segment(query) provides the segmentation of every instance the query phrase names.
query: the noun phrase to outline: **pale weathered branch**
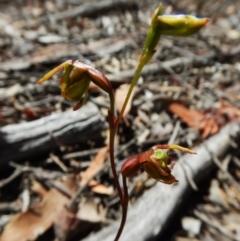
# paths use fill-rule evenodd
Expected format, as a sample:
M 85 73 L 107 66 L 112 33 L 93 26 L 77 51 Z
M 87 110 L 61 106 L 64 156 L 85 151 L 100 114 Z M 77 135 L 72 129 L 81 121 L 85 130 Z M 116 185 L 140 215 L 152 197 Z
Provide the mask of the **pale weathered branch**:
M 0 167 L 6 165 L 8 161 L 19 160 L 49 151 L 63 145 L 69 145 L 75 143 L 85 143 L 89 140 L 98 140 L 101 138 L 100 134 L 104 127 L 104 119 L 96 105 L 89 102 L 78 111 L 74 111 L 70 110 L 62 113 L 55 113 L 37 120 L 30 122 L 8 125 L 0 128 Z
M 175 185 L 166 185 L 158 182 L 153 188 L 145 192 L 143 196 L 139 198 L 137 202 L 129 208 L 129 213 L 125 227 L 122 235 L 121 240 L 133 240 L 144 241 L 151 237 L 153 237 L 160 233 L 168 225 L 171 218 L 174 214 L 175 210 L 179 208 L 184 201 L 190 202 L 192 200 L 187 200 L 187 194 L 191 189 L 183 170 L 178 162 L 174 168 L 173 174 L 179 181 L 179 183 Z M 239 135 L 239 124 L 235 123 L 231 123 L 224 127 L 219 133 L 205 141 L 204 145 L 200 145 L 194 149 L 198 154 L 195 156 L 191 155 L 187 155 L 182 158 L 189 176 L 190 174 L 197 184 L 198 183 L 205 179 L 215 165 L 211 157 L 210 151 L 213 155 L 220 156 L 224 155 L 231 144 L 231 136 L 236 137 Z M 112 241 L 118 228 L 119 220 L 111 225 L 83 240 L 86 241 L 97 241 L 101 240 L 108 241 Z M 207 146 L 209 150 L 207 150 L 205 146 Z

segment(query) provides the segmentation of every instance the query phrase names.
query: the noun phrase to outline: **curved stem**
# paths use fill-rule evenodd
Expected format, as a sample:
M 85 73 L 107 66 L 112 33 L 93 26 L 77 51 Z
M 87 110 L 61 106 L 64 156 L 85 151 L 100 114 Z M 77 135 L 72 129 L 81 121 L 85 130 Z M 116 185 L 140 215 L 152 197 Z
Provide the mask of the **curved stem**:
M 121 202 L 122 204 L 123 194 L 118 178 L 118 175 L 116 170 L 114 158 L 114 152 L 115 136 L 117 129 L 118 126 L 115 125 L 115 118 L 114 114 L 115 110 L 114 100 L 114 96 L 113 91 L 110 95 L 109 93 L 110 101 L 110 109 L 108 118 L 110 131 L 109 146 L 109 153 L 111 168 L 115 183 L 118 193 Z
M 110 135 L 109 152 L 111 168 L 113 175 L 116 187 L 117 187 L 118 194 L 121 202 L 122 204 L 123 195 L 118 178 L 118 177 L 115 166 L 114 157 L 114 142 L 116 130 L 111 124 L 111 120 L 109 120 L 110 126 Z M 110 115 L 109 113 L 109 118 L 111 118 Z
M 122 232 L 125 225 L 126 219 L 127 218 L 128 204 L 129 199 L 127 186 L 126 181 L 126 176 L 125 178 L 122 174 L 123 188 L 123 194 L 121 203 L 122 207 L 122 216 L 121 223 L 119 227 L 118 231 L 114 240 L 114 241 L 118 241 L 120 237 Z
M 110 100 L 109 122 L 110 130 L 110 140 L 109 147 L 111 168 L 117 189 L 121 204 L 122 208 L 122 216 L 120 225 L 116 236 L 114 240 L 114 241 L 118 241 L 125 225 L 127 215 L 128 203 L 129 200 L 127 186 L 126 181 L 126 177 L 122 176 L 123 184 L 123 192 L 119 183 L 119 182 L 114 161 L 114 143 L 115 135 L 117 131 L 117 129 L 122 118 L 128 102 L 133 90 L 133 89 L 137 82 L 143 68 L 150 58 L 150 54 L 147 51 L 142 54 L 139 63 L 133 77 L 132 81 L 120 112 L 118 117 L 115 121 L 114 112 L 114 96 L 109 94 Z
M 118 126 L 118 124 L 120 123 L 116 124 L 114 116 L 114 99 L 110 97 L 110 104 L 109 119 L 110 133 L 109 148 L 109 152 L 111 167 L 112 172 L 117 189 L 121 204 L 122 208 L 122 216 L 120 225 L 114 241 L 118 241 L 122 233 L 123 229 L 125 225 L 127 214 L 129 197 L 128 196 L 128 191 L 126 181 L 126 177 L 122 176 L 123 184 L 123 191 L 121 188 L 116 170 L 114 159 L 114 144 L 115 136 Z
M 126 107 L 133 90 L 133 89 L 137 82 L 143 68 L 147 61 L 147 57 L 146 55 L 142 55 L 136 70 L 130 86 L 122 107 L 118 117 L 116 121 L 114 119 L 114 115 L 112 111 L 114 104 L 114 99 L 113 102 L 110 98 L 111 106 L 111 110 L 112 114 L 109 114 L 110 134 L 110 159 L 112 171 L 117 188 L 121 203 L 122 209 L 122 216 L 120 225 L 116 236 L 114 240 L 114 241 L 118 241 L 125 225 L 127 215 L 129 196 L 128 198 L 128 193 L 126 181 L 126 177 L 122 176 L 123 184 L 123 192 L 120 186 L 114 162 L 114 140 L 117 129 L 122 118 Z

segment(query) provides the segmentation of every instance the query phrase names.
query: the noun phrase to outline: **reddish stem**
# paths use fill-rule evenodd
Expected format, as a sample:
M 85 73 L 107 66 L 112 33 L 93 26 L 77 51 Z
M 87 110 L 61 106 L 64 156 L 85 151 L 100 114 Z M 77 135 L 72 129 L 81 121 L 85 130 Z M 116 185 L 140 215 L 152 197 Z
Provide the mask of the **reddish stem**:
M 109 110 L 109 119 L 110 133 L 109 148 L 109 152 L 111 168 L 113 175 L 116 187 L 117 187 L 118 194 L 121 202 L 122 203 L 123 196 L 123 192 L 122 192 L 118 178 L 118 177 L 115 166 L 114 157 L 114 142 L 116 130 L 116 127 L 114 123 L 114 115 Z
M 119 227 L 118 231 L 114 240 L 114 241 L 118 241 L 122 233 L 123 229 L 124 228 L 127 216 L 128 207 L 128 203 L 129 199 L 127 186 L 126 181 L 126 176 L 125 178 L 122 174 L 123 186 L 123 193 L 121 202 L 122 210 L 122 216 L 121 223 Z
M 110 111 L 109 112 L 109 119 L 110 133 L 109 154 L 110 158 L 111 168 L 113 175 L 116 187 L 117 187 L 117 189 L 121 204 L 122 208 L 122 216 L 120 225 L 114 241 L 118 241 L 122 233 L 123 229 L 125 225 L 127 215 L 128 203 L 129 198 L 128 195 L 128 191 L 126 181 L 126 177 L 122 176 L 123 184 L 123 190 L 122 190 L 119 182 L 118 177 L 115 166 L 114 157 L 114 141 L 116 132 L 118 125 L 116 125 L 114 114 Z

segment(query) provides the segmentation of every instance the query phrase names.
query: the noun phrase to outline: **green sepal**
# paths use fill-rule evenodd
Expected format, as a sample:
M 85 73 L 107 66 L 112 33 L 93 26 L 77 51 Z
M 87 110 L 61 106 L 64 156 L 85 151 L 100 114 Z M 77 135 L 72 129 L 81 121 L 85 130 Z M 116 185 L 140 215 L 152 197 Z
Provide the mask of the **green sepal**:
M 197 32 L 210 21 L 209 20 L 208 18 L 197 18 L 193 16 L 189 15 L 161 15 L 163 16 L 158 16 L 157 21 L 158 19 L 158 25 L 159 31 L 162 35 L 175 36 L 186 37 L 194 34 Z

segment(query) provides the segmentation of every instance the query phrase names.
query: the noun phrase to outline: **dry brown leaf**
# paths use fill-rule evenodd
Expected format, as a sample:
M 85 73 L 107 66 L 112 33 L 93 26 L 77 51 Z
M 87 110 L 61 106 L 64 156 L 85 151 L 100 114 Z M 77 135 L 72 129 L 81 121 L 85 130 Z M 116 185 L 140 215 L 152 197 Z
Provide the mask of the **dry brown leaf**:
M 199 130 L 203 139 L 218 132 L 220 127 L 217 122 L 213 114 L 213 116 L 207 118 L 205 113 L 203 113 L 197 110 L 192 110 L 179 103 L 175 102 L 176 103 L 172 103 L 169 107 L 169 110 L 181 118 L 188 126 L 193 127 L 197 127 Z
M 56 214 L 56 218 L 54 222 L 54 227 L 55 235 L 58 239 L 56 240 L 63 241 L 64 241 L 68 239 L 78 233 L 82 231 L 79 227 L 81 220 L 78 219 L 74 213 L 68 211 L 65 206 L 62 206 L 60 211 Z M 74 174 L 72 174 L 67 176 L 65 180 L 61 183 L 63 187 L 67 190 L 67 192 L 73 196 L 76 193 L 78 181 L 78 176 Z
M 103 148 L 102 148 L 95 157 L 94 159 L 86 170 L 86 171 L 82 173 L 81 177 L 80 186 L 82 186 L 86 184 L 89 180 L 90 179 L 102 168 L 103 163 L 104 163 L 107 156 L 108 151 L 109 147 L 107 146 Z
M 201 133 L 202 138 L 205 138 L 218 132 L 219 131 L 219 127 L 215 119 L 206 119 L 201 122 L 201 123 L 198 127 Z
M 220 98 L 218 107 L 214 107 L 210 108 L 203 113 L 199 111 L 195 110 L 190 110 L 186 107 L 183 105 L 179 103 L 173 103 L 169 106 L 169 110 L 180 117 L 188 126 L 193 127 L 197 127 L 200 131 L 202 138 L 205 138 L 218 132 L 222 126 L 223 126 L 228 122 L 240 117 L 240 111 L 237 107 L 226 101 L 221 99 Z
M 129 88 L 130 86 L 130 84 L 123 84 L 116 90 L 115 97 L 115 102 L 117 110 L 120 112 L 126 96 Z M 136 87 L 134 87 L 133 91 L 130 97 L 124 112 L 123 117 L 127 116 L 127 115 L 131 109 L 132 104 L 132 100 L 134 95 L 136 91 Z
M 239 117 L 240 117 L 240 111 L 238 107 L 234 106 L 230 103 L 228 101 L 224 100 L 221 99 L 220 102 L 221 107 L 219 108 L 218 113 L 219 114 L 227 116 L 230 119 L 228 120 L 233 120 Z
M 0 241 L 20 241 L 35 240 L 38 236 L 42 234 L 51 227 L 58 214 L 62 209 L 62 207 L 68 203 L 68 199 L 56 190 L 56 189 L 52 189 L 45 194 L 41 203 L 32 207 L 27 211 L 23 213 L 19 213 L 6 225 L 0 238 Z
M 169 110 L 181 118 L 188 126 L 193 127 L 198 127 L 201 122 L 204 118 L 204 114 L 199 111 L 195 110 L 188 109 L 187 107 L 182 104 L 178 103 L 179 102 L 175 102 L 169 105 Z
M 92 191 L 99 194 L 111 195 L 115 192 L 114 191 L 112 187 L 108 187 L 104 185 L 99 183 L 95 180 L 91 180 L 89 183 L 89 187 L 90 186 Z

